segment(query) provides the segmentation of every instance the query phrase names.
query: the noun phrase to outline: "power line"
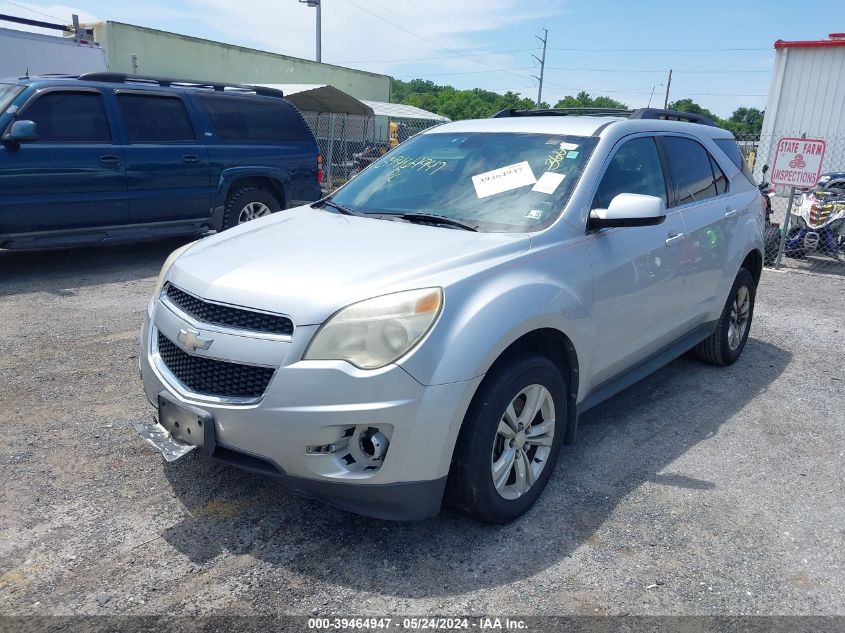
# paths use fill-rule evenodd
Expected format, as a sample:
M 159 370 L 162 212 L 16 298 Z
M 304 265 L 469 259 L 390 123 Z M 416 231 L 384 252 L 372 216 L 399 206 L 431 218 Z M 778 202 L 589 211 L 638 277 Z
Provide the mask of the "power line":
M 60 18 L 56 16 L 39 11 L 28 6 L 16 3 L 9 0 L 0 0 L 5 3 L 31 12 L 37 14 L 57 20 L 64 23 L 69 23 L 64 18 Z
M 474 71 L 462 71 L 443 73 L 422 73 L 427 77 L 438 77 L 451 76 L 468 75 L 515 71 L 520 70 L 533 70 L 535 67 L 525 67 L 523 68 L 501 69 L 480 70 Z M 421 73 L 405 73 L 399 76 L 417 78 Z M 523 78 L 527 78 L 520 75 L 516 75 Z
M 771 48 L 695 48 L 673 49 L 648 49 L 644 48 L 636 49 L 631 49 L 617 48 L 613 49 L 591 48 L 576 48 L 570 47 L 566 48 L 556 47 L 552 47 L 551 50 L 556 50 L 574 52 L 665 52 L 685 53 L 712 52 L 732 52 L 771 51 Z
M 458 56 L 462 56 L 458 51 L 445 47 L 426 37 L 408 29 L 403 26 L 392 21 L 377 13 L 376 13 L 352 0 L 346 0 L 346 2 L 388 24 L 400 30 L 426 42 L 438 48 Z M 508 70 L 495 67 L 480 61 L 471 58 L 469 61 L 498 71 L 507 73 L 525 79 L 530 78 L 523 75 L 519 75 Z
M 665 73 L 667 69 L 627 69 L 605 68 L 585 68 L 559 67 L 549 66 L 548 70 L 560 70 L 582 72 L 598 72 L 621 73 Z M 696 70 L 691 69 L 689 70 L 675 70 L 674 73 L 697 74 L 715 74 L 738 73 L 742 74 L 747 73 L 770 73 L 772 70 L 734 70 L 730 69 Z
M 513 49 L 504 51 L 492 51 L 472 53 L 465 53 L 447 56 L 426 58 L 383 59 L 379 60 L 342 61 L 336 63 L 343 64 L 389 63 L 410 62 L 438 61 L 445 60 L 450 60 L 459 58 L 509 54 L 519 52 L 528 52 L 536 49 Z

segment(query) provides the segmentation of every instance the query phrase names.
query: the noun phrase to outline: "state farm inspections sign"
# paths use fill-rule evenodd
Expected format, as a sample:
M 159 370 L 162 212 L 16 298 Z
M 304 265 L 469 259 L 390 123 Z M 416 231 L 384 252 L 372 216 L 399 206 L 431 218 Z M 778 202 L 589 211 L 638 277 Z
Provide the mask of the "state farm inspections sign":
M 821 174 L 822 162 L 826 148 L 824 140 L 793 138 L 782 138 L 778 142 L 774 164 L 771 176 L 771 183 L 775 185 L 783 185 L 802 188 L 811 187 L 816 185 Z

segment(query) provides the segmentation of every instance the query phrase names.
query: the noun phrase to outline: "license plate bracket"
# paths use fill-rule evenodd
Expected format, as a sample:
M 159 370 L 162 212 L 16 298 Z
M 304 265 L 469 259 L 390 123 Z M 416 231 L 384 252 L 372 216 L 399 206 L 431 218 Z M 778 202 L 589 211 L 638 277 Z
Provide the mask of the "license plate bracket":
M 213 418 L 210 413 L 199 408 L 176 401 L 171 395 L 165 392 L 158 394 L 159 424 L 169 432 L 174 440 L 195 446 L 207 456 L 211 456 L 216 446 L 216 437 Z

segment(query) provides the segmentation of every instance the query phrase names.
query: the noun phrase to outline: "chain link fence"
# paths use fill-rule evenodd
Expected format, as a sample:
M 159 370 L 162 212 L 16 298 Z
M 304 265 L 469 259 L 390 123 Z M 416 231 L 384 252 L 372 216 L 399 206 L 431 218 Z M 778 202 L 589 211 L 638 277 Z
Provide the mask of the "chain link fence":
M 780 137 L 817 138 L 825 141 L 826 148 L 822 166 L 822 177 L 816 186 L 802 189 L 770 185 L 765 191 L 772 209 L 767 219 L 765 264 L 775 268 L 836 275 L 845 278 L 845 137 L 835 137 L 799 132 L 780 134 L 776 136 L 736 136 L 739 146 L 758 183 L 768 183 L 772 172 L 764 167 L 774 165 L 776 147 Z
M 324 187 L 328 193 L 342 185 L 358 172 L 391 149 L 421 131 L 438 124 L 437 120 L 311 112 L 301 112 L 315 135 L 323 158 L 323 167 L 325 176 Z

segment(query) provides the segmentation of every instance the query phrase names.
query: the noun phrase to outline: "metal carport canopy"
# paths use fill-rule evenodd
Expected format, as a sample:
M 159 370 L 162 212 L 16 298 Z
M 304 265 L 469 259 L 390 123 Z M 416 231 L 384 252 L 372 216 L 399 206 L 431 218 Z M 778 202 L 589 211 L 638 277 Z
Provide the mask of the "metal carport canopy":
M 372 109 L 373 113 L 377 116 L 386 116 L 392 118 L 419 119 L 447 122 L 451 120 L 447 117 L 413 106 L 401 104 L 376 101 L 366 100 L 361 101 Z
M 373 116 L 374 112 L 370 106 L 350 95 L 330 85 L 324 84 L 256 84 L 262 86 L 282 90 L 286 98 L 302 111 L 324 113 L 347 114 L 369 116 Z

